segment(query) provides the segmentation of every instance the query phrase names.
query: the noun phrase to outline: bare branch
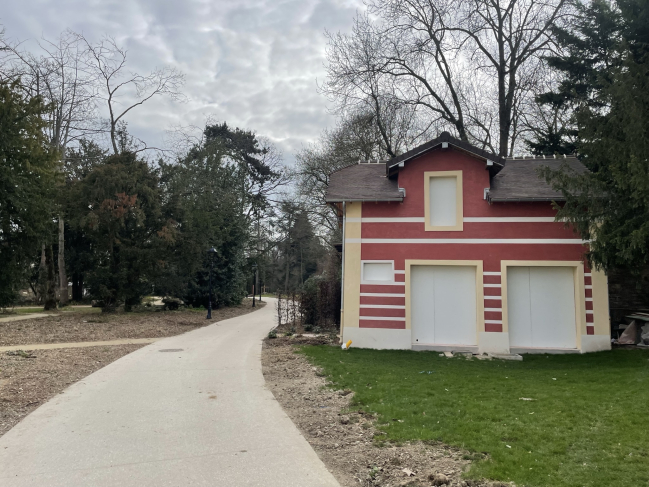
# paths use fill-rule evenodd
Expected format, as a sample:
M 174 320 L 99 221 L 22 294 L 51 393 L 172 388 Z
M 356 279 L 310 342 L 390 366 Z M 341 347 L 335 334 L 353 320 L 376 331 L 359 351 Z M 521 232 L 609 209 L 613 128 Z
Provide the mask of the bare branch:
M 130 111 L 159 96 L 165 96 L 175 101 L 183 102 L 185 98 L 181 91 L 185 81 L 185 75 L 174 67 L 157 68 L 146 75 L 126 71 L 127 59 L 127 51 L 118 45 L 113 37 L 105 36 L 97 43 L 90 43 L 83 34 L 76 34 L 79 41 L 83 43 L 88 53 L 86 65 L 87 69 L 92 72 L 101 88 L 100 93 L 101 98 L 106 103 L 109 115 L 109 132 L 111 145 L 115 154 L 119 153 L 118 138 L 118 125 Z

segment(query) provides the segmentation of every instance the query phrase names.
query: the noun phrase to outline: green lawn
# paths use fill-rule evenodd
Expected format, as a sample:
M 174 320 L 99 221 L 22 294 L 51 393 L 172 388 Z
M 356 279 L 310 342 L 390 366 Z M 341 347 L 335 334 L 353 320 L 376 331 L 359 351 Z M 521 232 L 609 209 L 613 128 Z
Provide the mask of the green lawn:
M 516 482 L 519 486 L 592 486 L 649 487 L 649 350 L 620 350 L 582 355 L 528 355 L 520 362 L 439 357 L 437 352 L 382 351 L 355 349 L 344 351 L 338 347 L 314 346 L 300 350 L 315 364 L 321 366 L 337 388 L 349 388 L 356 392 L 354 405 L 378 414 L 377 426 L 388 435 L 378 437 L 397 442 L 408 440 L 438 440 L 476 452 L 488 453 L 489 459 L 474 463 L 466 477 Z

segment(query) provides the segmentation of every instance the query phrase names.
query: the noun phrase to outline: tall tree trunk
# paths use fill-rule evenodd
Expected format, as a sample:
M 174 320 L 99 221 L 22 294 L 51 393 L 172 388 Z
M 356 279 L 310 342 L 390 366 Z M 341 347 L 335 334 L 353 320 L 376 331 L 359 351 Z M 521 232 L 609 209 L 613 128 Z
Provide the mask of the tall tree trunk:
M 50 245 L 45 249 L 46 263 L 46 272 L 47 276 L 46 281 L 46 288 L 44 298 L 44 310 L 51 310 L 57 308 L 56 291 L 56 279 L 52 246 Z
M 59 220 L 58 250 L 58 262 L 59 284 L 59 304 L 63 306 L 67 305 L 69 300 L 68 289 L 68 281 L 66 272 L 64 251 L 65 247 L 64 236 L 64 219 L 60 215 Z
M 36 297 L 38 303 L 43 304 L 45 300 L 45 298 L 47 291 L 47 278 L 46 257 L 45 244 L 42 244 L 41 253 L 41 257 L 39 266 L 38 281 L 37 290 L 38 292 Z

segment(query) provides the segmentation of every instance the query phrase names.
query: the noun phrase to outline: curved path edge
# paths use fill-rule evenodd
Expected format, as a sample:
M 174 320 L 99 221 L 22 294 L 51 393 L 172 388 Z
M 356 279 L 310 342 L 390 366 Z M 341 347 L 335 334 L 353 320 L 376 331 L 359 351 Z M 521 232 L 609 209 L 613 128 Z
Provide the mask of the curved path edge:
M 258 311 L 210 325 L 175 337 L 165 338 L 123 357 L 76 383 L 40 407 L 0 438 L 0 485 L 68 487 L 75 486 L 136 486 L 140 487 L 189 486 L 340 487 L 336 481 L 266 387 L 262 373 L 260 357 L 262 340 L 275 322 L 274 300 L 268 299 L 269 303 Z

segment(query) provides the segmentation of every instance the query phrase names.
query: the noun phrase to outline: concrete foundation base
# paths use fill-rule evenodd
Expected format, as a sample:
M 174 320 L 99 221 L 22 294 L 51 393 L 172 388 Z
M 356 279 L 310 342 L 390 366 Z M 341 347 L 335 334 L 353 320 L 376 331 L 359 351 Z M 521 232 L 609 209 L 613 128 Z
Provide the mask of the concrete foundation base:
M 611 349 L 611 339 L 609 335 L 582 335 L 581 340 L 582 353 L 609 350 Z
M 352 347 L 378 349 L 411 349 L 412 345 L 411 334 L 411 330 L 407 329 L 391 329 L 369 328 L 345 327 L 343 330 L 343 344 L 352 339 Z
M 473 354 L 478 353 L 478 346 L 447 345 L 433 345 L 435 344 L 427 345 L 424 344 L 420 345 L 415 345 L 413 344 L 411 348 L 415 351 L 428 351 L 453 352 L 457 353 L 462 352 L 467 352 Z
M 510 354 L 509 339 L 509 334 L 502 332 L 481 332 L 479 335 L 479 342 L 478 349 L 480 354 L 488 353 L 499 354 Z
M 352 340 L 352 347 L 378 349 L 400 349 L 420 351 L 428 350 L 435 351 L 469 352 L 483 354 L 500 354 L 505 355 L 512 354 L 547 353 L 551 354 L 574 353 L 586 353 L 611 349 L 610 337 L 606 335 L 581 335 L 581 349 L 530 348 L 510 347 L 509 340 L 509 334 L 504 332 L 482 332 L 478 334 L 478 342 L 477 346 L 457 345 L 413 344 L 410 329 L 392 329 L 343 327 L 343 343 Z

